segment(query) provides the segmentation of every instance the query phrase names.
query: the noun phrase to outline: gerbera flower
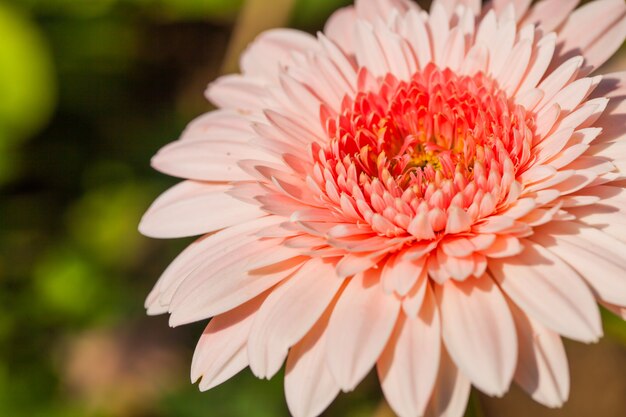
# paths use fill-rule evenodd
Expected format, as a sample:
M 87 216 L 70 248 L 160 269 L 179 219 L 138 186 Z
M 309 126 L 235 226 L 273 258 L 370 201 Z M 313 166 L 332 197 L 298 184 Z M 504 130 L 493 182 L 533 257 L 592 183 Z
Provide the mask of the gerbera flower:
M 272 378 L 286 361 L 285 391 L 290 412 L 296 416 L 314 416 L 322 412 L 340 391 L 351 391 L 375 365 L 388 403 L 401 416 L 462 416 L 472 384 L 487 395 L 502 396 L 514 380 L 546 407 L 560 406 L 568 397 L 570 376 L 560 336 L 591 343 L 603 335 L 597 302 L 623 315 L 626 311 L 626 195 L 622 180 L 626 163 L 624 73 L 591 76 L 621 45 L 626 35 L 626 4 L 621 0 L 597 0 L 575 10 L 578 0 L 542 0 L 531 7 L 530 0 L 496 0 L 482 8 L 479 1 L 438 0 L 428 13 L 407 0 L 361 0 L 335 13 L 317 36 L 286 29 L 268 31 L 259 36 L 241 58 L 242 74 L 222 77 L 209 86 L 206 96 L 219 108 L 193 121 L 179 140 L 163 148 L 153 159 L 155 169 L 186 180 L 157 198 L 139 227 L 145 235 L 163 238 L 204 235 L 186 249 L 164 273 L 146 302 L 149 314 L 170 312 L 173 326 L 211 318 L 192 359 L 192 379 L 205 391 L 249 366 L 257 377 Z

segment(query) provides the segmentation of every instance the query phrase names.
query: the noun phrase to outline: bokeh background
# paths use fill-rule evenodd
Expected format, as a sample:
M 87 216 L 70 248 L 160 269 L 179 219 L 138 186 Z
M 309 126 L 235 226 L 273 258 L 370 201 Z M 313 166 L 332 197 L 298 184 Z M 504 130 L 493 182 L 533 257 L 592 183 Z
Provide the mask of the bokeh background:
M 238 51 L 263 27 L 288 26 L 316 32 L 331 12 L 351 0 L 0 0 L 0 416 L 72 417 L 77 416 L 127 417 L 271 417 L 288 415 L 282 393 L 282 374 L 269 381 L 258 381 L 247 371 L 208 393 L 201 393 L 189 382 L 188 371 L 195 342 L 205 323 L 170 330 L 166 317 L 145 317 L 142 302 L 160 273 L 188 241 L 155 241 L 140 236 L 136 230 L 140 216 L 157 194 L 176 182 L 151 170 L 148 159 L 159 147 L 175 139 L 190 119 L 211 109 L 202 94 L 207 83 L 221 73 L 236 70 Z M 567 416 L 623 417 L 626 413 L 626 324 L 605 313 L 606 339 L 594 346 L 567 343 L 572 371 L 572 398 L 565 409 L 553 412 L 531 402 L 516 389 L 503 399 L 489 399 L 474 393 L 468 417 Z M 371 375 L 354 393 L 341 396 L 324 415 L 352 417 L 392 415 L 382 400 L 375 375 Z M 626 69 L 626 61 L 620 55 L 609 64 L 610 69 Z

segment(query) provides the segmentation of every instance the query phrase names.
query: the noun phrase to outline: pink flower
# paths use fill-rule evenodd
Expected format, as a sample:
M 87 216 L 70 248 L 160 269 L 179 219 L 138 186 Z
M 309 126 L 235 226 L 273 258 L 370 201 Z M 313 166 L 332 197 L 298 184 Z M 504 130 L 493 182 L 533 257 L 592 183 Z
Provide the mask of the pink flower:
M 207 97 L 220 108 L 193 121 L 179 140 L 163 148 L 152 160 L 156 170 L 187 179 L 158 198 L 143 218 L 140 228 L 145 235 L 163 238 L 204 235 L 184 251 L 163 274 L 146 302 L 149 314 L 170 312 L 172 326 L 212 318 L 199 342 L 192 365 L 192 378 L 203 391 L 221 383 L 249 365 L 258 378 L 272 378 L 286 360 L 285 392 L 290 410 L 294 416 L 315 416 L 322 412 L 340 391 L 351 391 L 375 365 L 387 400 L 399 416 L 462 416 L 472 384 L 488 395 L 503 396 L 513 380 L 544 405 L 557 408 L 568 398 L 569 374 L 560 336 L 593 343 L 603 334 L 597 302 L 626 316 L 626 193 L 622 176 L 626 167 L 626 105 L 626 73 L 589 76 L 620 47 L 626 35 L 626 4 L 621 0 L 597 0 L 575 10 L 578 0 L 543 0 L 530 7 L 530 0 L 496 0 L 482 8 L 479 0 L 438 0 L 428 14 L 408 0 L 359 0 L 355 6 L 336 11 L 318 37 L 285 28 L 261 34 L 241 58 L 242 74 L 221 77 L 208 88 Z

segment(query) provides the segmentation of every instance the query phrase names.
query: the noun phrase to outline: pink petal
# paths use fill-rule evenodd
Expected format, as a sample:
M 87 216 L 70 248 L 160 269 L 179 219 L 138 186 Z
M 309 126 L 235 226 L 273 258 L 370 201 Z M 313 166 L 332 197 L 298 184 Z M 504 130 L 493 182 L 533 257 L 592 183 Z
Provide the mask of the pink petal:
M 325 351 L 327 343 L 327 327 L 333 307 L 329 307 L 306 335 L 296 344 L 291 349 L 287 359 L 284 384 L 285 384 L 285 395 L 290 412 L 295 417 L 314 417 L 319 415 L 332 401 L 336 397 L 340 390 L 326 364 L 325 357 Z
M 472 275 L 475 268 L 474 258 L 472 254 L 464 257 L 456 257 L 447 255 L 440 247 L 437 252 L 437 258 L 441 267 L 453 278 L 460 281 L 467 279 Z
M 332 14 L 327 21 L 324 30 L 325 35 L 330 39 L 337 43 L 341 47 L 345 53 L 352 53 L 354 50 L 354 35 L 353 30 L 356 19 L 356 13 L 354 7 L 350 6 L 339 9 Z
M 455 282 L 450 280 L 436 288 L 437 295 L 442 317 L 442 333 L 448 351 L 463 373 L 468 376 L 474 385 L 489 395 L 501 396 L 508 390 L 515 368 L 517 357 L 517 343 L 514 325 L 509 308 L 499 289 L 487 275 L 471 281 Z
M 507 235 L 498 235 L 494 241 L 492 245 L 487 248 L 480 251 L 483 255 L 492 258 L 505 258 L 517 255 L 523 250 L 518 238 L 513 236 Z
M 411 319 L 415 319 L 423 304 L 426 294 L 429 289 L 429 282 L 428 271 L 424 270 L 413 287 L 406 296 L 402 299 L 402 307 L 405 315 Z
M 231 255 L 231 259 L 223 264 L 218 268 L 214 268 L 214 262 L 209 262 L 194 270 L 177 290 L 172 300 L 170 322 L 171 327 L 202 320 L 229 310 L 251 299 L 290 276 L 305 262 L 306 258 L 298 257 L 258 271 L 248 272 L 247 257 L 259 250 L 258 246 L 250 245 L 250 250 L 240 250 L 237 257 Z M 276 242 L 270 242 L 269 248 L 261 248 L 268 251 Z
M 493 5 L 496 12 L 500 13 L 511 3 L 514 7 L 516 17 L 520 18 L 524 16 L 528 9 L 532 1 L 533 0 L 494 0 Z
M 151 163 L 154 168 L 166 174 L 183 178 L 208 181 L 243 181 L 252 179 L 250 175 L 243 171 L 237 164 L 238 160 L 245 159 L 258 158 L 263 154 L 262 150 L 248 144 L 226 141 L 198 141 L 179 141 L 171 143 L 160 150 L 152 159 Z M 272 160 L 270 155 L 266 156 Z
M 516 324 L 519 347 L 519 357 L 514 380 L 537 401 L 548 407 L 560 407 L 568 399 L 570 383 L 569 378 L 569 372 L 566 354 L 560 336 L 556 333 L 535 322 L 512 303 L 511 308 Z
M 447 239 L 441 242 L 441 247 L 444 253 L 450 256 L 461 257 L 465 257 L 471 255 L 475 251 L 475 247 L 469 239 L 462 237 Z
M 418 278 L 425 269 L 425 258 L 414 260 L 408 260 L 404 259 L 399 255 L 393 255 L 390 259 L 386 261 L 381 273 L 381 281 L 384 291 L 389 294 L 395 291 L 401 296 L 406 295 L 416 282 Z
M 400 302 L 398 298 L 385 294 L 379 283 L 379 273 L 370 270 L 351 279 L 341 296 L 330 319 L 326 349 L 326 358 L 329 368 L 335 379 L 343 391 L 352 391 L 369 371 L 377 360 L 392 333 L 400 308 Z
M 347 254 L 337 263 L 337 274 L 341 277 L 349 277 L 360 273 L 374 267 L 386 254 L 374 256 L 368 253 L 369 254 Z
M 626 244 L 607 235 L 597 229 L 567 222 L 556 222 L 541 229 L 541 233 L 537 233 L 532 239 L 559 257 L 582 275 L 600 298 L 609 303 L 621 305 L 626 305 L 626 260 L 624 256 L 626 252 Z
M 471 226 L 472 221 L 469 215 L 462 209 L 458 207 L 454 206 L 450 206 L 448 210 L 448 214 L 445 233 L 448 234 L 453 234 L 458 233 L 469 230 Z
M 613 313 L 620 317 L 624 320 L 626 320 L 626 306 L 619 306 L 606 303 L 602 303 L 603 306 Z
M 418 60 L 419 66 L 423 68 L 432 60 L 434 52 L 432 51 L 430 37 L 423 19 L 416 10 L 410 10 L 405 17 L 406 22 L 402 33 L 409 43 Z
M 470 394 L 471 386 L 469 381 L 458 369 L 454 362 L 450 357 L 446 349 L 442 347 L 441 352 L 441 359 L 436 383 L 427 408 L 424 417 L 462 417 L 465 413 Z
M 229 379 L 247 366 L 248 362 L 245 347 L 253 320 L 257 312 L 268 294 L 263 294 L 228 312 L 215 317 L 211 320 L 201 336 L 193 356 L 191 368 L 191 379 L 193 383 L 202 377 L 199 388 L 203 391 L 208 390 Z
M 247 117 L 235 111 L 218 109 L 204 114 L 191 121 L 187 126 L 181 135 L 180 141 L 213 140 L 223 140 L 231 142 L 247 142 L 250 137 L 254 135 L 254 131 L 252 128 L 253 119 Z
M 556 45 L 556 34 L 552 33 L 546 35 L 537 43 L 535 48 L 532 53 L 528 70 L 519 87 L 518 94 L 523 94 L 535 88 L 544 76 L 553 57 Z M 532 110 L 532 108 L 527 109 Z
M 319 259 L 312 259 L 307 262 L 285 282 L 271 293 L 257 314 L 249 335 L 248 348 L 248 355 L 251 369 L 258 378 L 271 378 L 280 368 L 287 355 L 288 349 L 303 337 L 320 317 L 343 283 L 341 279 L 336 276 L 334 264 L 325 262 Z
M 258 230 L 279 224 L 283 219 L 272 216 L 268 216 L 228 228 L 198 239 L 181 252 L 163 273 L 155 286 L 153 297 L 145 304 L 149 314 L 161 314 L 167 312 L 173 295 L 188 275 L 196 268 L 207 262 L 223 257 L 229 252 L 238 250 L 242 245 L 246 245 L 258 240 L 254 235 Z
M 378 361 L 377 368 L 380 381 L 386 399 L 397 414 L 403 416 L 422 415 L 427 405 L 434 386 L 439 366 L 440 350 L 441 344 L 439 315 L 433 294 L 429 294 L 417 318 L 408 318 L 403 315 L 399 318 L 396 328 L 386 347 Z
M 247 75 L 263 77 L 270 80 L 275 80 L 281 67 L 286 63 L 291 61 L 292 54 L 318 50 L 319 47 L 314 37 L 302 31 L 292 29 L 280 28 L 278 29 L 270 29 L 260 34 L 250 45 L 242 55 L 240 61 L 240 67 L 243 73 Z
M 617 51 L 624 41 L 626 34 L 626 6 L 622 0 L 598 0 L 582 6 L 571 14 L 561 30 L 559 35 L 563 42 L 561 55 L 565 57 L 576 55 L 582 52 L 587 64 L 595 68 L 601 65 Z
M 599 312 L 593 296 L 578 274 L 560 259 L 546 249 L 529 241 L 523 241 L 525 250 L 514 258 L 509 258 L 505 260 L 491 259 L 489 266 L 490 271 L 499 283 L 505 293 L 528 315 L 549 328 L 567 337 L 584 342 L 595 342 L 602 334 Z
M 227 75 L 219 78 L 210 85 L 205 93 L 207 99 L 220 108 L 248 111 L 258 111 L 263 108 L 269 99 L 267 87 L 262 79 L 239 75 Z
M 568 16 L 576 7 L 580 0 L 541 0 L 534 5 L 528 14 L 521 23 L 520 26 L 527 24 L 537 24 L 546 34 L 556 29 Z
M 207 233 L 261 217 L 265 215 L 257 206 L 245 203 L 232 197 L 226 193 L 228 186 L 218 185 L 189 181 L 184 181 L 166 191 L 156 200 L 144 215 L 139 226 L 139 231 L 146 236 L 161 238 L 171 238 L 192 236 Z
M 389 70 L 384 52 L 375 34 L 373 27 L 364 21 L 357 21 L 356 26 L 356 36 L 355 40 L 356 52 L 356 57 L 358 65 L 362 67 L 366 67 L 374 76 L 384 76 Z

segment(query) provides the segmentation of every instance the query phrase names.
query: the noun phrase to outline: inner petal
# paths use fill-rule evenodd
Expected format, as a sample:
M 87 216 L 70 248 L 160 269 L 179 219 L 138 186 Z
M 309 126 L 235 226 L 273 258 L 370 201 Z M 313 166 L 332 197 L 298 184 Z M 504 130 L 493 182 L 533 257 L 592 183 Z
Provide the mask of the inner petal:
M 445 231 L 451 215 L 464 217 L 463 228 L 495 212 L 505 199 L 518 171 L 529 163 L 535 117 L 521 106 L 515 104 L 497 85 L 495 81 L 481 73 L 471 76 L 459 75 L 448 69 L 440 70 L 432 64 L 406 82 L 389 75 L 382 79 L 378 91 L 361 91 L 355 97 L 344 99 L 340 115 L 324 121 L 329 140 L 325 147 L 313 146 L 315 179 L 322 190 L 332 189 L 334 198 L 327 198 L 331 205 L 338 195 L 349 197 L 365 220 L 381 235 L 391 236 L 412 235 L 419 238 L 435 238 Z

